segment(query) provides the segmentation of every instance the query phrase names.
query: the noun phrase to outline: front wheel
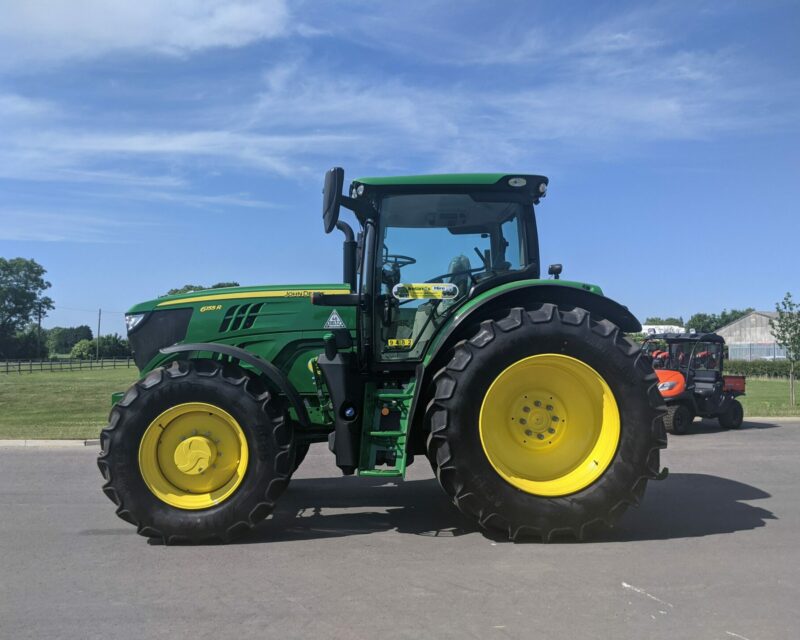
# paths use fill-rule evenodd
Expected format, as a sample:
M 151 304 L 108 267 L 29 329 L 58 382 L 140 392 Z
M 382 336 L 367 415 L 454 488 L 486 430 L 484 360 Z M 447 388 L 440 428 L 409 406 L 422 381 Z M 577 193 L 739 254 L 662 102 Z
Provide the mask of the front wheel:
M 688 407 L 682 404 L 678 404 L 669 406 L 667 414 L 664 419 L 667 431 L 677 435 L 683 435 L 687 433 L 690 425 L 693 421 L 693 417 L 691 412 Z
M 167 368 L 157 368 L 131 387 L 122 400 L 112 409 L 109 425 L 101 432 L 101 450 L 98 465 L 106 481 L 103 490 L 117 506 L 117 515 L 136 526 L 141 535 L 158 538 L 168 543 L 179 542 L 227 541 L 248 530 L 268 515 L 288 482 L 294 457 L 294 438 L 281 399 L 270 394 L 261 381 L 238 367 L 205 360 L 174 363 Z
M 663 406 L 655 375 L 638 347 L 622 336 L 619 328 L 607 321 L 596 321 L 583 309 L 565 311 L 547 303 L 535 311 L 513 308 L 502 321 L 483 321 L 473 338 L 457 343 L 450 363 L 434 375 L 435 394 L 426 411 L 429 455 L 440 483 L 459 509 L 483 527 L 511 538 L 536 537 L 546 541 L 564 533 L 582 539 L 592 524 L 603 522 L 613 525 L 628 505 L 640 501 L 648 479 L 656 478 L 659 471 L 659 450 L 667 445 L 660 413 Z

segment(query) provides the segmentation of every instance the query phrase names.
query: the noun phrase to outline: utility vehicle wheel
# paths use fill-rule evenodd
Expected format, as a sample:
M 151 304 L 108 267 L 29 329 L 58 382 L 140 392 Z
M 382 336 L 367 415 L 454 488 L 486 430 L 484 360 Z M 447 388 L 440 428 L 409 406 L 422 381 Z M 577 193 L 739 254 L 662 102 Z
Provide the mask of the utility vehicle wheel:
M 534 312 L 514 307 L 502 321 L 485 320 L 473 338 L 457 343 L 450 363 L 434 375 L 435 393 L 427 408 L 428 448 L 439 482 L 458 508 L 487 529 L 511 538 L 534 537 L 547 541 L 566 533 L 582 540 L 590 526 L 602 522 L 613 525 L 628 505 L 638 503 L 648 481 L 659 474 L 659 450 L 667 445 L 661 417 L 663 406 L 655 375 L 640 350 L 609 321 L 594 321 L 584 309 L 565 311 L 547 303 Z
M 101 433 L 101 452 L 97 463 L 105 479 L 104 492 L 118 506 L 117 515 L 136 526 L 141 535 L 171 542 L 227 541 L 251 528 L 270 513 L 288 481 L 294 456 L 293 431 L 287 421 L 285 407 L 279 398 L 271 396 L 261 381 L 237 367 L 207 360 L 174 363 L 167 368 L 157 368 L 130 388 L 121 402 L 112 409 L 109 424 Z
M 665 426 L 667 430 L 676 435 L 681 435 L 686 434 L 693 419 L 691 412 L 685 405 L 679 404 L 669 406 L 667 414 L 664 418 Z
M 739 401 L 734 399 L 730 404 L 726 412 L 718 417 L 718 419 L 720 426 L 726 429 L 736 429 L 740 428 L 743 422 L 743 407 Z

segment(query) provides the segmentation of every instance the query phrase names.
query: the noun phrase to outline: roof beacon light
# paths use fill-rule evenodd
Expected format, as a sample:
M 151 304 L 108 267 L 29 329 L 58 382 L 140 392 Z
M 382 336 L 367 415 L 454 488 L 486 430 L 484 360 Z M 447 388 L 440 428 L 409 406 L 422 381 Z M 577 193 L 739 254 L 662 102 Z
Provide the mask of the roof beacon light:
M 547 184 L 543 182 L 539 184 L 539 192 L 543 195 L 545 195 L 547 190 Z

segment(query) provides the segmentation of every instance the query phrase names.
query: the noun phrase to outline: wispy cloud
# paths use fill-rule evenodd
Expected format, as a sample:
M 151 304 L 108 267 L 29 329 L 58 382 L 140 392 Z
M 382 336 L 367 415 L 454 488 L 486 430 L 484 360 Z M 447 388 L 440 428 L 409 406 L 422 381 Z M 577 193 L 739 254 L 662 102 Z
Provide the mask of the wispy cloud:
M 485 28 L 479 20 L 469 33 L 447 27 L 453 15 L 449 4 L 435 3 L 394 10 L 359 11 L 357 2 L 345 26 L 328 22 L 332 9 L 309 10 L 313 4 L 295 10 L 306 19 L 304 34 L 313 40 L 349 37 L 364 47 L 414 54 L 424 67 L 452 66 L 452 73 L 420 74 L 348 73 L 304 49 L 284 48 L 262 70 L 251 74 L 227 100 L 215 95 L 211 105 L 200 100 L 182 105 L 180 119 L 171 118 L 156 104 L 126 114 L 125 120 L 94 119 L 90 108 L 56 104 L 11 93 L 0 95 L 0 114 L 14 119 L 0 146 L 0 178 L 117 184 L 130 188 L 146 187 L 192 206 L 250 206 L 248 199 L 221 193 L 187 197 L 198 168 L 244 168 L 283 177 L 312 175 L 333 158 L 383 171 L 428 170 L 463 170 L 530 165 L 547 154 L 548 164 L 569 162 L 569 158 L 595 152 L 618 155 L 656 141 L 703 139 L 730 132 L 774 129 L 793 121 L 799 88 L 786 82 L 777 89 L 768 74 L 734 49 L 687 47 L 670 27 L 665 8 L 632 11 L 575 27 L 543 21 L 506 20 Z M 287 33 L 297 21 L 282 2 L 235 1 L 109 3 L 86 0 L 76 14 L 95 13 L 104 17 L 75 26 L 75 15 L 62 25 L 60 4 L 49 13 L 39 3 L 14 5 L 20 20 L 13 36 L 31 50 L 39 35 L 52 37 L 67 57 L 84 55 L 83 43 L 96 55 L 113 50 L 186 54 L 209 46 L 240 46 Z M 153 114 L 164 116 L 161 127 L 151 124 Z M 173 93 L 182 93 L 179 78 Z
M 128 230 L 135 226 L 144 226 L 148 224 L 140 216 L 130 220 L 123 220 L 112 216 L 104 217 L 95 214 L 55 211 L 22 210 L 13 208 L 11 209 L 0 209 L 0 240 L 13 241 L 98 243 L 118 242 L 121 236 L 120 232 Z
M 70 3 L 56 0 L 28 0 L 3 3 L 0 33 L 0 68 L 29 72 L 29 64 L 61 63 L 76 59 L 90 59 L 117 52 L 128 52 L 181 55 L 213 47 L 239 47 L 258 40 L 285 35 L 288 23 L 288 12 L 284 0 L 135 0 L 76 0 Z

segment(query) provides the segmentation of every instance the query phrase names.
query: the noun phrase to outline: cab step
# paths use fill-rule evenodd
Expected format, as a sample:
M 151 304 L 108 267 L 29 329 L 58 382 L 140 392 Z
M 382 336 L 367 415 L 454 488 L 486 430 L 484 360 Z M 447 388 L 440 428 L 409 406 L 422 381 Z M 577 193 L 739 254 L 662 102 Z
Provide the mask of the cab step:
M 358 475 L 369 477 L 404 477 L 406 468 L 406 448 L 409 425 L 409 410 L 413 396 L 413 383 L 404 388 L 378 389 L 368 387 L 366 393 L 368 400 L 365 404 L 365 410 L 361 446 L 361 454 Z

